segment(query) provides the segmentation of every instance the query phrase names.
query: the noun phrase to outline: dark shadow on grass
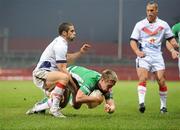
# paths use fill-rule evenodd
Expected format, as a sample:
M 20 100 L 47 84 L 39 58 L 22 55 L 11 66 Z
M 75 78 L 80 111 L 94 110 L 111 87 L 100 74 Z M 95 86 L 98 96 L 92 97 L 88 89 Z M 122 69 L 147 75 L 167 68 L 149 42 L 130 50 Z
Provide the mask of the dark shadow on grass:
M 67 117 L 74 118 L 96 118 L 99 117 L 97 118 L 102 119 L 106 118 L 104 119 L 111 118 L 114 116 L 118 116 L 115 114 L 106 114 L 108 113 L 100 114 L 88 114 L 90 113 L 86 114 L 81 114 L 83 113 L 78 114 L 75 114 L 71 113 L 73 114 L 66 114 Z

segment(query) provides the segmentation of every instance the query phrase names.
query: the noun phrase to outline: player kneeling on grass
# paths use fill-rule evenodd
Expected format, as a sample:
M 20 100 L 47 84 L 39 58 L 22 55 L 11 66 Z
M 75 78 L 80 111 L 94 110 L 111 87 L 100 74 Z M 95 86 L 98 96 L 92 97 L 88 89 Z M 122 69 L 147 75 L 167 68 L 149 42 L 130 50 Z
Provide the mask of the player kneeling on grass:
M 111 70 L 107 69 L 102 72 L 102 74 L 99 73 L 93 70 L 88 69 L 80 66 L 72 66 L 68 68 L 68 70 L 73 78 L 73 79 L 79 88 L 76 95 L 70 102 L 70 103 L 75 109 L 79 109 L 80 108 L 82 104 L 86 104 L 88 107 L 89 108 L 94 108 L 102 103 L 104 100 L 105 98 L 105 111 L 109 113 L 113 113 L 115 110 L 115 104 L 113 99 L 112 88 L 116 83 L 118 79 L 118 78 L 115 72 Z M 34 106 L 31 110 L 31 114 L 50 108 L 51 104 L 50 102 L 46 102 L 44 103 L 38 104 Z M 59 104 L 63 104 L 65 105 L 59 107 L 64 108 L 66 105 L 69 98 L 69 92 L 68 88 L 67 88 L 64 94 L 64 101 L 61 102 L 64 102 Z M 52 100 L 47 100 L 50 101 Z
M 69 43 L 73 41 L 76 37 L 76 33 L 74 25 L 70 23 L 65 22 L 65 23 L 60 24 L 58 30 L 58 35 L 46 48 L 41 55 L 40 59 L 38 63 L 33 71 L 33 81 L 36 86 L 42 90 L 45 94 L 49 93 L 50 90 L 53 101 L 52 99 L 52 104 L 49 113 L 53 116 L 59 118 L 63 117 L 62 118 L 66 117 L 59 111 L 60 100 L 61 102 L 65 90 L 69 83 L 72 86 L 75 92 L 77 91 L 77 87 L 71 78 L 70 74 L 67 70 L 67 66 L 69 63 L 74 61 L 80 57 L 88 51 L 91 46 L 88 44 L 83 44 L 79 51 L 73 53 L 69 53 L 68 51 L 68 47 Z M 32 110 L 28 110 L 25 114 L 31 114 Z M 75 96 L 75 93 L 72 94 Z

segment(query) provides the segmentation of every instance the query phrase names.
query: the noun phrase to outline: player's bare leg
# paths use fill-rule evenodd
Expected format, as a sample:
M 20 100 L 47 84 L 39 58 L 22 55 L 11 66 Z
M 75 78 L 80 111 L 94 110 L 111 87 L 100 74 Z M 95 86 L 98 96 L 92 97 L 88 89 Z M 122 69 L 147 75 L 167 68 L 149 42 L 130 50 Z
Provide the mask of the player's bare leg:
M 50 114 L 51 114 L 56 117 L 65 117 L 59 110 L 59 108 L 60 102 L 63 97 L 63 95 L 65 88 L 69 81 L 69 76 L 67 74 L 60 72 L 49 72 L 47 78 L 47 83 L 49 84 L 51 83 L 53 87 L 55 84 L 55 88 L 54 88 L 51 93 L 52 99 L 53 100 L 52 105 L 50 109 Z
M 81 103 L 77 103 L 76 100 L 76 95 L 79 88 L 78 83 L 79 82 L 75 81 L 77 80 L 72 77 L 73 80 L 76 85 L 77 88 L 72 87 L 72 85 L 70 84 L 68 84 L 68 88 L 71 92 L 72 96 L 70 100 L 69 99 L 70 104 L 73 108 L 78 109 L 80 108 L 82 104 Z
M 146 69 L 142 68 L 137 68 L 137 74 L 139 78 L 139 83 L 137 89 L 138 93 L 139 105 L 139 111 L 142 113 L 144 113 L 145 109 L 145 102 L 146 88 L 146 83 L 148 76 L 148 71 Z
M 167 87 L 165 83 L 165 70 L 161 70 L 159 71 L 158 71 L 155 73 L 156 79 L 158 83 L 159 87 L 160 102 L 161 103 L 160 108 L 160 112 L 162 113 L 166 113 L 167 111 L 167 107 L 166 103 L 167 97 Z

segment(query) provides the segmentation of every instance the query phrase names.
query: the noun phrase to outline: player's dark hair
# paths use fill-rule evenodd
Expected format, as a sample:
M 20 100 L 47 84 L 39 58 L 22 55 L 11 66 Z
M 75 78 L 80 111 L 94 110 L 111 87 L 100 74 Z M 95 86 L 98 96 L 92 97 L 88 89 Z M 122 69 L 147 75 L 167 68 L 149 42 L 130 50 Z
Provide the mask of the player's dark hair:
M 61 24 L 60 24 L 58 29 L 59 35 L 63 35 L 62 34 L 63 31 L 68 32 L 69 28 L 69 26 L 73 26 L 73 24 L 71 23 L 65 22 Z
M 158 10 L 158 4 L 156 0 L 151 0 L 149 1 L 148 1 L 147 5 L 153 5 L 154 4 Z

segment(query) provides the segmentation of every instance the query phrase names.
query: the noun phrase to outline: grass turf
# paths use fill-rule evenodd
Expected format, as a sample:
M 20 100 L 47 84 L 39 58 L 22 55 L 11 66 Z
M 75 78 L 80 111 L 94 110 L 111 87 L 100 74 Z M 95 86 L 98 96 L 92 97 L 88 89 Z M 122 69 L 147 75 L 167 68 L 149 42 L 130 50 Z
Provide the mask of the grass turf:
M 167 82 L 168 88 L 168 114 L 160 114 L 159 107 L 160 104 L 158 90 L 158 85 L 152 81 L 148 81 L 147 85 L 146 106 L 146 110 L 144 114 L 139 113 L 138 108 L 137 92 L 136 88 L 138 81 L 119 81 L 113 89 L 114 99 L 116 103 L 116 112 L 112 114 L 108 114 L 104 112 L 103 108 L 103 104 L 94 109 L 88 109 L 85 105 L 79 110 L 75 110 L 69 106 L 61 111 L 68 117 L 65 119 L 58 119 L 51 116 L 47 113 L 45 115 L 41 114 L 30 115 L 30 116 L 24 114 L 37 101 L 43 97 L 42 93 L 39 89 L 35 87 L 31 81 L 0 81 L 0 130 L 53 130 L 57 129 L 62 130 L 180 130 L 180 106 L 179 102 L 180 96 L 180 82 Z

